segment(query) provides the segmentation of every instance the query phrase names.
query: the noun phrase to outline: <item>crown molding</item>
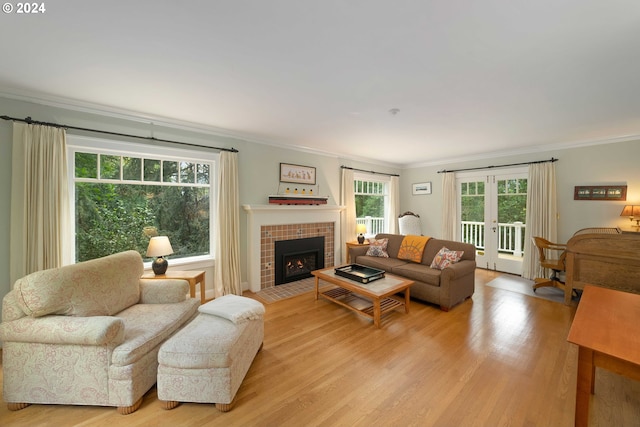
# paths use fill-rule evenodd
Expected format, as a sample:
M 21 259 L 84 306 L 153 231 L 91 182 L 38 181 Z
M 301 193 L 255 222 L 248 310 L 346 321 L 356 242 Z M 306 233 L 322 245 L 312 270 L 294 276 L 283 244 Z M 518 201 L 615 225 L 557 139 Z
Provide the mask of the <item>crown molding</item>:
M 640 135 L 629 135 L 604 139 L 556 143 L 510 150 L 504 150 L 482 153 L 476 155 L 438 159 L 433 161 L 407 164 L 384 162 L 360 156 L 348 157 L 343 154 L 330 152 L 304 146 L 276 142 L 263 139 L 255 135 L 245 134 L 213 126 L 155 115 L 52 95 L 0 87 L 0 97 L 46 106 L 136 122 L 167 127 L 168 128 L 201 133 L 215 137 L 230 138 L 266 146 L 302 152 L 350 161 L 354 161 L 397 169 L 413 169 L 423 167 L 437 166 L 470 161 L 492 159 L 517 155 L 542 153 L 557 150 L 561 150 L 629 141 L 640 140 Z
M 240 133 L 208 125 L 175 119 L 119 108 L 57 96 L 0 87 L 0 97 L 39 105 L 119 119 L 145 124 L 163 126 L 168 128 L 202 133 L 219 137 L 231 138 L 266 146 L 302 152 L 334 158 L 364 162 L 371 164 L 395 168 L 399 168 L 401 165 L 378 161 L 364 157 L 346 157 L 340 154 L 316 149 L 309 147 L 264 140 L 257 136 Z
M 439 166 L 470 161 L 493 159 L 504 157 L 509 157 L 518 155 L 547 153 L 551 151 L 555 151 L 592 146 L 611 144 L 636 140 L 640 140 L 640 135 L 628 135 L 604 139 L 577 141 L 573 141 L 562 143 L 555 143 L 510 150 L 504 150 L 482 153 L 475 155 L 434 160 L 430 162 L 425 162 L 410 164 L 405 164 L 401 166 L 404 169 L 413 169 L 422 167 Z

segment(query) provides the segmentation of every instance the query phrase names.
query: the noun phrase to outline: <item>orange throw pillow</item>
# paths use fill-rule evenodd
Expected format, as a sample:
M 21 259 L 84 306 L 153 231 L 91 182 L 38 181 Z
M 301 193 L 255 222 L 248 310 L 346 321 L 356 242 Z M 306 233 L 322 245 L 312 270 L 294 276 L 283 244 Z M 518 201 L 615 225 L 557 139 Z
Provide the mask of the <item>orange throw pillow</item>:
M 426 236 L 406 235 L 403 240 L 400 247 L 397 258 L 399 259 L 403 259 L 418 263 L 422 261 L 423 254 L 426 243 L 431 238 Z

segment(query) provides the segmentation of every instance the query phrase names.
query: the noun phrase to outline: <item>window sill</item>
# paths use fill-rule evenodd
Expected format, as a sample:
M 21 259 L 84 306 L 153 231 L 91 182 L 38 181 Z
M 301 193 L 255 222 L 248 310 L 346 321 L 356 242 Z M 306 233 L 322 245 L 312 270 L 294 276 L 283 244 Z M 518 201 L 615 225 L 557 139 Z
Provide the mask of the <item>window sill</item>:
M 211 268 L 215 266 L 215 258 L 210 255 L 206 255 L 202 256 L 192 257 L 187 258 L 175 259 L 173 260 L 169 258 L 167 259 L 170 267 L 179 267 L 188 270 L 202 269 L 207 268 Z M 151 262 L 144 262 L 144 271 L 151 270 Z

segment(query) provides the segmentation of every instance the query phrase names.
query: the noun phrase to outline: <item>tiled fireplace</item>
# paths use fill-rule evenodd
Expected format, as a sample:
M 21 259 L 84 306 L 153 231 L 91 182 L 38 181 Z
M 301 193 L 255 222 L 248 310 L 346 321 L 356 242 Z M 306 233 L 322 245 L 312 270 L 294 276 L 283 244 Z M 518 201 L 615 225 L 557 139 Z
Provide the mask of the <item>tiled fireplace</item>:
M 321 205 L 315 206 L 265 205 L 244 205 L 243 207 L 247 213 L 248 275 L 249 289 L 254 292 L 267 288 L 275 286 L 276 276 L 275 242 L 279 241 L 303 239 L 314 237 L 324 237 L 324 266 L 334 266 L 334 260 L 341 259 L 340 228 L 340 217 L 341 207 Z

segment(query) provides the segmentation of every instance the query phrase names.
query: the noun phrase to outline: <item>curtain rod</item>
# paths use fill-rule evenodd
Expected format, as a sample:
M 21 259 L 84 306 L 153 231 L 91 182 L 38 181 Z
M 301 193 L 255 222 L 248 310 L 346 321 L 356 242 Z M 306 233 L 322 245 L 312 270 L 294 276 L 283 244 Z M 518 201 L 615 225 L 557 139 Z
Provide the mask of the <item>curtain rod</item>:
M 401 175 L 395 174 L 387 173 L 371 171 L 364 170 L 346 166 L 342 165 L 341 168 L 344 169 L 348 169 L 357 171 L 383 175 L 390 176 L 394 176 L 398 177 Z
M 497 168 L 516 166 L 536 164 L 550 162 L 555 162 L 559 160 L 553 157 L 548 160 L 544 160 L 527 162 L 507 164 L 501 165 L 481 167 L 469 168 L 449 170 L 441 170 L 436 173 L 458 172 L 465 171 L 479 170 Z
M 217 150 L 233 152 L 238 152 L 238 150 L 234 148 L 212 147 L 202 145 L 183 142 L 169 140 L 152 137 L 140 136 L 115 132 L 79 127 L 46 122 L 36 121 L 29 117 L 22 119 L 6 116 L 0 116 L 0 119 L 11 121 L 23 122 L 23 123 L 48 126 L 59 128 L 78 130 L 124 137 L 135 138 L 181 145 L 204 148 L 208 148 Z

